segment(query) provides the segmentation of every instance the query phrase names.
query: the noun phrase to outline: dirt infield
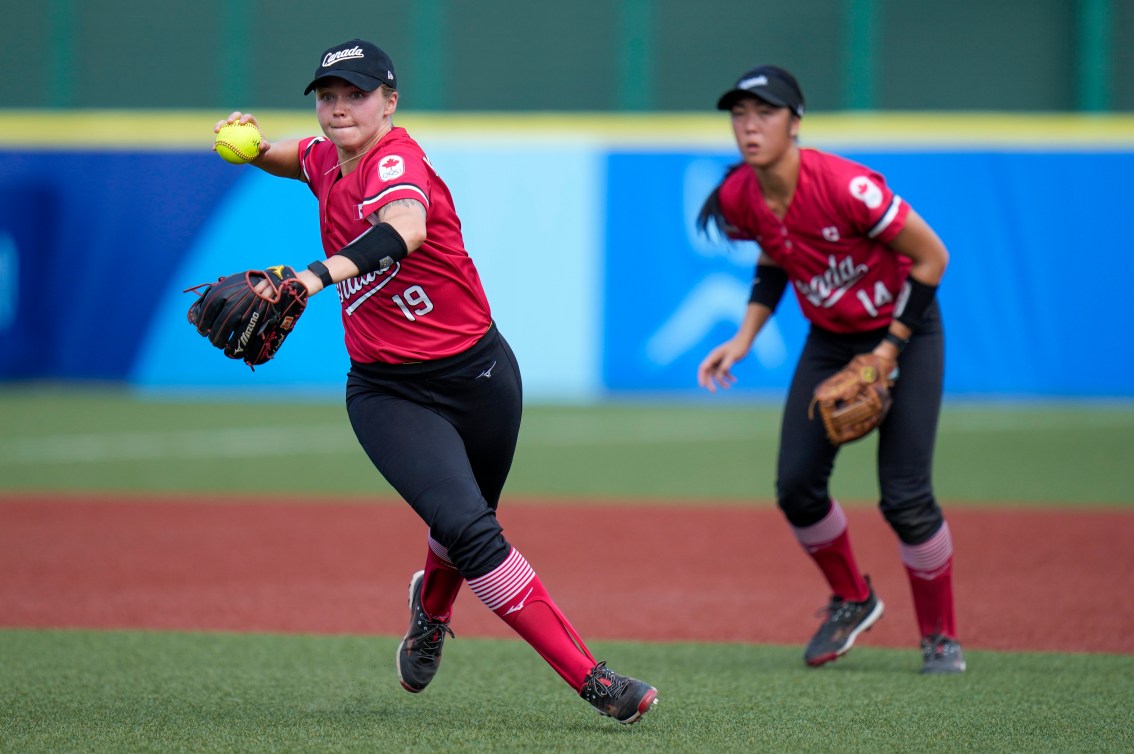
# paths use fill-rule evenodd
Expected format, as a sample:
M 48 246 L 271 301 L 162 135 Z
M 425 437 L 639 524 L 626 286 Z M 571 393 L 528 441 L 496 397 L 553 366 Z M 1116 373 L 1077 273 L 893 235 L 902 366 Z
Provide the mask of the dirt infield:
M 425 530 L 406 505 L 395 503 L 215 501 L 117 501 L 105 498 L 0 498 L 0 626 L 203 630 L 401 635 L 406 625 L 406 579 L 423 562 Z M 819 573 L 802 554 L 776 510 L 633 505 L 513 504 L 500 514 L 507 536 L 527 557 L 584 637 L 595 639 L 662 640 L 803 644 L 816 624 L 815 612 L 827 599 Z M 996 510 L 956 509 L 949 514 L 956 545 L 956 587 L 961 637 L 969 648 L 1134 653 L 1130 595 L 1134 593 L 1134 514 L 1120 511 Z M 894 539 L 875 509 L 849 508 L 852 537 L 862 563 L 887 606 L 886 617 L 860 640 L 863 645 L 907 647 L 917 642 L 911 600 Z M 507 629 L 466 591 L 459 598 L 453 627 L 459 636 L 511 636 Z

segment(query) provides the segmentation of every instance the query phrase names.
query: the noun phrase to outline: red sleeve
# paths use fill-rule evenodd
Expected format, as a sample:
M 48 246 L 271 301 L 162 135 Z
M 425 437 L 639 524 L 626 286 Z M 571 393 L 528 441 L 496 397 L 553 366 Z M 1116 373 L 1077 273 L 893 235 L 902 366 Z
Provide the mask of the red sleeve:
M 889 188 L 882 176 L 878 173 L 855 163 L 845 162 L 843 168 L 832 173 L 833 180 L 832 191 L 842 214 L 851 220 L 856 230 L 864 236 L 883 243 L 892 240 L 904 226 L 910 207 Z
M 423 154 L 403 142 L 394 144 L 366 165 L 367 172 L 362 183 L 364 199 L 359 208 L 361 217 L 366 217 L 392 201 L 403 199 L 413 199 L 423 204 L 428 212 L 430 205 L 430 186 L 429 173 Z
M 322 166 L 325 161 L 326 150 L 317 148 L 321 144 L 328 142 L 324 136 L 313 136 L 299 140 L 297 148 L 300 166 L 306 182 L 312 191 L 318 196 L 317 184 L 326 171 Z M 333 148 L 331 154 L 337 154 Z

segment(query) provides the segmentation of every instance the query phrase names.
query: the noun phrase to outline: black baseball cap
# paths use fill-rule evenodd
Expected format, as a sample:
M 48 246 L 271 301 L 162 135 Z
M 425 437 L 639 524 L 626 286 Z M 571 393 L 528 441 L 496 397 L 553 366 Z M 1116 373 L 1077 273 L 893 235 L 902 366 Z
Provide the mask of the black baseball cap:
M 755 97 L 778 107 L 787 107 L 798 117 L 802 117 L 804 112 L 804 98 L 798 83 L 793 75 L 784 69 L 771 65 L 762 65 L 748 71 L 738 78 L 733 88 L 722 95 L 718 100 L 717 110 L 730 110 L 737 101 L 744 97 Z
M 384 51 L 369 41 L 358 39 L 353 39 L 328 48 L 322 54 L 313 79 L 304 91 L 305 95 L 315 89 L 321 80 L 333 77 L 342 79 L 367 92 L 377 89 L 382 83 L 396 90 L 397 86 L 392 61 Z

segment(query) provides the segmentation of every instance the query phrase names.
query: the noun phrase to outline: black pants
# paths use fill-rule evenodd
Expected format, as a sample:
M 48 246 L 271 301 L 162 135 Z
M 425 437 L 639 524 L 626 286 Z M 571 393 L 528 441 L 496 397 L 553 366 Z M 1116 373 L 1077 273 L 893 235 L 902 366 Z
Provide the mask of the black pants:
M 495 513 L 514 456 L 522 413 L 522 385 L 518 365 L 510 346 L 493 325 L 480 341 L 464 353 L 434 361 L 402 365 L 352 363 L 346 390 L 347 411 L 357 438 L 378 471 L 411 506 L 428 526 L 431 536 L 448 549 L 449 557 L 465 578 L 481 577 L 501 564 L 509 551 Z
M 893 391 L 894 402 L 886 419 L 879 428 L 877 467 L 883 515 L 904 544 L 919 545 L 936 533 L 944 519 L 932 489 L 932 462 L 943 389 L 944 355 L 944 335 L 938 307 L 935 302 L 899 359 L 899 376 Z M 813 391 L 820 382 L 846 365 L 855 355 L 872 350 L 885 333 L 885 329 L 859 334 L 836 334 L 813 326 L 804 345 L 787 397 L 781 430 L 777 477 L 777 502 L 792 526 L 804 527 L 817 523 L 828 512 L 830 495 L 828 486 L 838 449 L 827 440 L 819 416 L 809 419 L 808 410 Z

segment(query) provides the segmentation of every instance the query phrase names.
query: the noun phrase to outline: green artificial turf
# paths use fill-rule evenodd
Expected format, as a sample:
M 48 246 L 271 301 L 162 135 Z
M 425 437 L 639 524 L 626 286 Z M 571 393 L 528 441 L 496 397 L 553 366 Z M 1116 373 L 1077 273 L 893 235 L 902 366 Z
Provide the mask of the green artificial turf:
M 393 495 L 392 491 L 372 468 L 352 435 L 343 405 L 335 401 L 227 401 L 139 399 L 124 391 L 11 388 L 0 392 L 0 491 L 275 492 L 294 494 Z M 737 504 L 769 504 L 773 497 L 779 406 L 706 401 L 690 403 L 614 403 L 586 406 L 526 406 L 519 446 L 505 495 L 513 498 L 536 497 L 656 499 Z M 943 412 L 935 465 L 936 492 L 945 504 L 1134 506 L 1134 404 L 1082 404 L 947 404 Z M 878 493 L 873 460 L 875 437 L 845 447 L 832 480 L 833 493 L 847 504 L 875 502 Z M 271 468 L 318 467 L 319 474 L 250 473 L 260 464 Z
M 958 677 L 921 677 L 917 652 L 860 647 L 830 667 L 805 669 L 799 648 L 731 645 L 595 643 L 591 648 L 618 670 L 647 679 L 659 688 L 658 706 L 637 725 L 621 726 L 592 712 L 523 642 L 462 639 L 447 642 L 443 666 L 434 684 L 419 696 L 401 691 L 392 666 L 396 639 L 235 634 L 0 630 L 0 751 L 9 752 L 477 752 L 1014 752 L 1131 751 L 1134 747 L 1129 704 L 1134 695 L 1134 657 L 969 652 L 969 673 Z

